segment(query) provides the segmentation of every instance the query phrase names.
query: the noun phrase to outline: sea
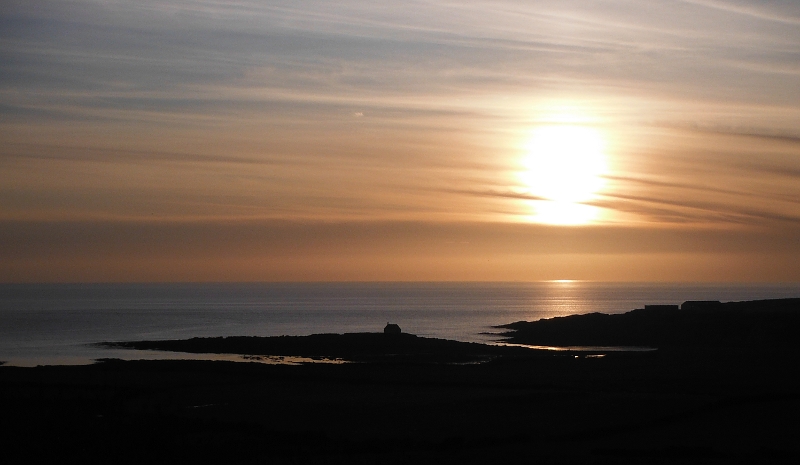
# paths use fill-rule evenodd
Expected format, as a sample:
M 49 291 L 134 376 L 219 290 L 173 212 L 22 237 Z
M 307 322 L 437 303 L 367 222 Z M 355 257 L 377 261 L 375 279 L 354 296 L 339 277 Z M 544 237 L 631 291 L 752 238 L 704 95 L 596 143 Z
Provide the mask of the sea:
M 591 312 L 621 313 L 651 304 L 679 304 L 688 300 L 742 301 L 747 300 L 800 297 L 800 283 L 716 284 L 677 283 L 612 283 L 577 281 L 549 281 L 545 282 L 479 283 L 202 283 L 98 284 L 0 284 L 0 361 L 13 366 L 90 364 L 99 359 L 216 358 L 211 356 L 128 350 L 99 346 L 97 342 L 179 339 L 195 337 L 304 335 L 326 333 L 381 332 L 387 323 L 397 323 L 403 331 L 421 336 L 472 342 L 494 343 L 501 339 L 497 325 Z

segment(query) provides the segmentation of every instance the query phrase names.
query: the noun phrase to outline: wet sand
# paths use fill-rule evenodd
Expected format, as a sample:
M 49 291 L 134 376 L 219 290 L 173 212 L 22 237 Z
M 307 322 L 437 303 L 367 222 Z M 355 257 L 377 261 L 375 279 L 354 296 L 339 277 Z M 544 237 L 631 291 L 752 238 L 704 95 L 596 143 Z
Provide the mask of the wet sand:
M 0 366 L 3 439 L 3 454 L 13 463 L 52 460 L 92 463 L 192 462 L 201 463 L 560 463 L 799 463 L 800 411 L 799 351 L 789 343 L 724 345 L 667 344 L 652 352 L 554 352 L 426 339 L 409 336 L 363 335 L 325 335 L 302 338 L 216 338 L 166 342 L 175 350 L 223 353 L 248 347 L 246 352 L 348 358 L 355 363 L 289 366 L 209 361 L 104 361 L 95 365 L 24 368 Z M 131 344 L 151 348 L 165 341 Z

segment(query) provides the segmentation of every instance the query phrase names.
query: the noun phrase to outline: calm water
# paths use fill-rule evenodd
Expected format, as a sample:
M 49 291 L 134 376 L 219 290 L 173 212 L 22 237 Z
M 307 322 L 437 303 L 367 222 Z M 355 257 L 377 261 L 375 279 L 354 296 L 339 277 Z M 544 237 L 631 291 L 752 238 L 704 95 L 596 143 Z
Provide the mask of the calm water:
M 329 283 L 165 284 L 58 284 L 0 285 L 0 360 L 16 365 L 91 363 L 93 359 L 107 357 L 132 358 L 162 358 L 170 355 L 106 349 L 90 346 L 92 342 L 241 335 L 263 336 L 378 331 L 388 322 L 398 323 L 404 331 L 423 336 L 469 341 L 494 341 L 492 326 L 516 321 L 592 312 L 620 313 L 649 304 L 678 304 L 688 300 L 710 300 L 733 301 L 773 298 L 800 297 L 800 283 L 780 284 L 665 284 L 569 282 L 541 282 L 537 283 Z

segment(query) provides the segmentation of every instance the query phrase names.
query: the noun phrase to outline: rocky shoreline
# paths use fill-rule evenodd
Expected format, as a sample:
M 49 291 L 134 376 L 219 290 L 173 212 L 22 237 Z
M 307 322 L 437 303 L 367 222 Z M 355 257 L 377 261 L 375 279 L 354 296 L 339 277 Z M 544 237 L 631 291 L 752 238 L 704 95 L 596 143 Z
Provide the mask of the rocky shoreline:
M 740 304 L 741 322 L 729 326 L 734 333 L 747 325 L 755 333 L 774 332 L 749 339 L 717 337 L 724 345 L 695 344 L 693 339 L 649 339 L 678 330 L 663 321 L 694 309 L 650 308 L 610 317 L 604 339 L 587 339 L 564 333 L 558 341 L 622 343 L 623 328 L 655 326 L 631 342 L 659 342 L 658 350 L 647 352 L 557 352 L 429 339 L 408 335 L 362 334 L 272 338 L 220 338 L 119 343 L 122 347 L 212 353 L 259 353 L 348 358 L 358 363 L 281 365 L 181 360 L 135 361 L 106 360 L 89 366 L 49 366 L 30 368 L 0 366 L 0 427 L 4 429 L 3 452 L 9 464 L 51 460 L 97 463 L 434 463 L 482 464 L 492 462 L 571 464 L 797 463 L 800 459 L 800 383 L 797 376 L 797 353 L 782 336 L 796 333 L 794 301 Z M 585 328 L 601 317 L 591 315 L 508 325 L 512 341 L 543 343 L 566 327 Z M 716 310 L 716 332 L 727 331 L 724 319 L 732 313 Z M 762 322 L 748 320 L 754 311 Z

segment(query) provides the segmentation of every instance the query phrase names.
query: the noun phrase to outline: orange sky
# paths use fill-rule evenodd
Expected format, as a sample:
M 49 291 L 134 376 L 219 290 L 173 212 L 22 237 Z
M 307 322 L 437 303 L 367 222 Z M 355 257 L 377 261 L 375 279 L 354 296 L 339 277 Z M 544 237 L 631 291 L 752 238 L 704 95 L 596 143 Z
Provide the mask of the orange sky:
M 800 7 L 793 1 L 657 1 L 475 2 L 465 6 L 444 2 L 204 2 L 152 0 L 127 4 L 111 1 L 7 2 L 0 10 L 0 281 L 210 281 L 403 280 L 800 281 Z

